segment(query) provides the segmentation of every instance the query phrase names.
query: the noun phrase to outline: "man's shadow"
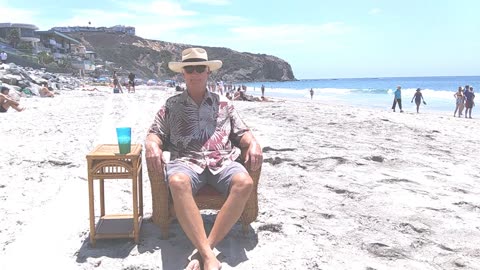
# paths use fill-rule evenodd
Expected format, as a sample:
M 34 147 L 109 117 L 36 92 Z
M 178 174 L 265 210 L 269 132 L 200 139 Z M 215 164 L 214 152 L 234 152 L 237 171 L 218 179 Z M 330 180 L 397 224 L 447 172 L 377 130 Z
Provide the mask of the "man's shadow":
M 76 254 L 76 263 L 87 263 L 89 258 L 99 258 L 106 257 L 114 259 L 122 259 L 138 254 L 150 253 L 152 256 L 161 257 L 162 265 L 162 269 L 183 269 L 188 262 L 187 258 L 192 252 L 194 248 L 190 241 L 186 236 L 176 220 L 171 223 L 169 229 L 169 238 L 165 240 L 161 239 L 161 230 L 149 219 L 145 219 L 142 225 L 140 235 L 140 242 L 135 252 L 134 250 L 136 245 L 132 239 L 101 239 L 96 241 L 96 247 L 90 245 L 89 235 L 87 234 L 82 244 Z M 220 261 L 233 267 L 247 260 L 246 251 L 252 250 L 258 243 L 258 235 L 250 225 L 248 233 L 244 235 L 241 224 L 237 222 L 229 233 L 217 247 L 221 253 L 218 257 Z M 202 214 L 206 231 L 209 233 L 212 227 L 216 215 L 206 214 Z M 153 255 L 159 251 L 160 254 Z

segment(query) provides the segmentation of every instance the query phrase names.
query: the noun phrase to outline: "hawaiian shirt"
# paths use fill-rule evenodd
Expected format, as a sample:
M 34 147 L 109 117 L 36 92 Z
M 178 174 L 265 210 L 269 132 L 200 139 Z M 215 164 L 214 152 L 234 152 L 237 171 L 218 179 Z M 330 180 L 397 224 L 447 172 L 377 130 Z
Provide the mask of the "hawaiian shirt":
M 195 103 L 186 90 L 182 93 L 168 98 L 164 106 L 162 106 L 156 115 L 155 119 L 148 132 L 156 134 L 162 141 L 164 150 L 171 152 L 171 160 L 178 160 L 185 163 L 200 175 L 207 167 L 213 175 L 217 174 L 230 163 L 238 158 L 241 152 L 239 148 L 233 145 L 239 143 L 241 138 L 249 129 L 241 119 L 234 107 L 231 101 L 222 96 L 207 91 L 200 105 Z

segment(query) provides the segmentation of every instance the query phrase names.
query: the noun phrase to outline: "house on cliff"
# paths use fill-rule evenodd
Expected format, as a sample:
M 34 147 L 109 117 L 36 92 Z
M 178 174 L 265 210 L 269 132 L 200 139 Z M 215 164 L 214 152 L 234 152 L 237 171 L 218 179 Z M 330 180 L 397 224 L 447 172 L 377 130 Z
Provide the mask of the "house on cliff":
M 17 31 L 19 35 L 19 42 L 24 42 L 31 43 L 32 47 L 34 48 L 36 47 L 36 43 L 39 42 L 39 38 L 36 36 L 35 31 L 38 30 L 38 27 L 32 24 L 14 23 L 0 23 L 0 38 L 6 41 L 10 38 L 9 35 L 10 35 L 12 31 Z

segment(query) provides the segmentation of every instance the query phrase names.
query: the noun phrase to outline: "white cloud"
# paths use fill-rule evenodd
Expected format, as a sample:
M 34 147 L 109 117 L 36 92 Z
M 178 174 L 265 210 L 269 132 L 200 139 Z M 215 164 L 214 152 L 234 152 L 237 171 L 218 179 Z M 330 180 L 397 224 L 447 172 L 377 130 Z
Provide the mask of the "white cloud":
M 0 10 L 0 14 L 1 22 L 8 23 L 6 22 L 15 23 L 29 23 L 31 17 L 35 16 L 37 14 L 36 13 L 32 11 L 28 11 L 24 9 L 19 9 L 8 7 L 6 3 L 2 2 L 0 2 L 1 6 Z
M 89 21 L 93 27 L 120 25 L 134 26 L 136 29 L 136 35 L 146 38 L 163 40 L 164 38 L 173 34 L 179 30 L 198 26 L 202 24 L 202 20 L 194 19 L 196 12 L 185 10 L 178 4 L 166 1 L 155 1 L 144 5 L 137 5 L 130 3 L 126 3 L 116 2 L 117 7 L 120 7 L 119 11 L 92 9 L 84 9 L 72 10 L 73 16 L 66 20 L 54 23 L 57 25 L 66 26 L 87 26 Z
M 254 26 L 236 27 L 231 29 L 232 33 L 242 40 L 266 40 L 284 43 L 302 43 L 315 37 L 331 35 L 339 35 L 344 34 L 350 31 L 350 28 L 344 25 L 343 23 L 334 22 L 318 25 L 307 25 L 303 24 L 297 25 L 285 25 L 263 26 Z
M 381 13 L 382 10 L 378 8 L 374 8 L 370 10 L 369 13 L 371 15 L 375 15 Z
M 219 6 L 224 5 L 229 5 L 230 3 L 230 1 L 228 0 L 190 0 L 190 2 L 194 3 L 198 3 L 210 5 L 215 5 Z
M 138 23 L 135 25 L 136 31 L 136 35 L 144 38 L 151 39 L 166 41 L 175 42 L 179 42 L 181 43 L 180 39 L 175 38 L 178 37 L 183 36 L 177 32 L 183 29 L 187 29 L 192 27 L 196 27 L 198 25 L 195 21 L 179 20 L 174 20 L 169 22 L 155 23 L 151 23 L 147 22 L 143 23 Z
M 214 16 L 210 18 L 206 18 L 205 23 L 210 23 L 220 25 L 225 25 L 223 26 L 230 25 L 236 25 L 245 24 L 248 20 L 243 17 L 237 16 L 223 15 L 219 15 L 221 16 Z
M 280 57 L 288 61 L 298 58 L 297 52 L 302 51 L 309 51 L 335 53 L 345 48 L 345 37 L 353 32 L 353 28 L 347 26 L 342 23 L 327 23 L 320 25 L 282 25 L 237 27 L 231 28 L 230 31 L 223 35 L 203 35 L 198 33 L 192 32 L 188 34 L 177 34 L 174 38 L 174 42 L 184 43 L 188 44 L 230 48 L 241 52 L 264 53 Z

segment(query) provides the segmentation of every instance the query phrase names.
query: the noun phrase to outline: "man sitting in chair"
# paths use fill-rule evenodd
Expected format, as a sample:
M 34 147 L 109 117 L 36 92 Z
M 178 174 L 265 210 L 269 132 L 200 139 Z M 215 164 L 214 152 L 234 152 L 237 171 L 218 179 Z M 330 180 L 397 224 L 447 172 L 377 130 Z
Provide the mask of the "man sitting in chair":
M 183 230 L 192 243 L 196 247 L 201 258 L 191 260 L 186 269 L 221 269 L 221 264 L 213 253 L 214 248 L 227 234 L 240 217 L 253 187 L 253 180 L 242 165 L 235 161 L 240 155 L 240 149 L 233 144 L 248 149 L 244 164 L 254 171 L 260 169 L 263 160 L 261 148 L 248 128 L 240 118 L 231 101 L 220 95 L 207 91 L 206 85 L 210 73 L 223 65 L 218 59 L 209 61 L 205 50 L 200 48 L 190 48 L 182 51 L 182 62 L 169 62 L 169 68 L 173 71 L 182 73 L 186 83 L 186 91 L 169 98 L 156 115 L 154 122 L 150 128 L 145 142 L 147 163 L 149 170 L 162 171 L 162 150 L 171 151 L 171 161 L 166 164 L 166 177 L 173 200 L 176 216 Z M 201 215 L 193 196 L 203 186 L 208 183 L 228 197 L 217 217 L 210 234 L 206 235 Z

